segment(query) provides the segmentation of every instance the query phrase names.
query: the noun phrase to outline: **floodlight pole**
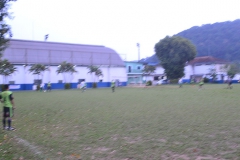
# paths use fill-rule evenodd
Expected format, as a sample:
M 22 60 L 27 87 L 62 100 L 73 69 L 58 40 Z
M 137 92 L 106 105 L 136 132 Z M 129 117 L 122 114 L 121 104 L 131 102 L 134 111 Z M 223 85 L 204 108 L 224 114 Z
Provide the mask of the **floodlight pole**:
M 140 43 L 137 43 L 138 51 L 138 61 L 140 61 Z

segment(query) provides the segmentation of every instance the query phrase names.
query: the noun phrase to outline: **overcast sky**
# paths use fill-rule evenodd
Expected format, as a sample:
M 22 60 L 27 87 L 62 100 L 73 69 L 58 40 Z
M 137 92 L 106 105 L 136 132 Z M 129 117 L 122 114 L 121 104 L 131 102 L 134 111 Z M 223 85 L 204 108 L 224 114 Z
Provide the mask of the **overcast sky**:
M 49 34 L 48 41 L 55 42 L 60 42 L 84 44 L 103 45 L 113 49 L 122 56 L 126 60 L 138 60 L 138 51 L 136 43 L 140 43 L 140 48 L 141 58 L 145 58 L 154 54 L 154 45 L 161 39 L 168 35 L 171 36 L 194 26 L 199 26 L 206 24 L 227 21 L 232 21 L 236 19 L 240 19 L 240 0 L 19 0 L 13 3 L 11 10 L 15 18 L 9 22 L 12 28 L 13 36 L 14 39 L 37 40 L 44 41 L 44 35 Z

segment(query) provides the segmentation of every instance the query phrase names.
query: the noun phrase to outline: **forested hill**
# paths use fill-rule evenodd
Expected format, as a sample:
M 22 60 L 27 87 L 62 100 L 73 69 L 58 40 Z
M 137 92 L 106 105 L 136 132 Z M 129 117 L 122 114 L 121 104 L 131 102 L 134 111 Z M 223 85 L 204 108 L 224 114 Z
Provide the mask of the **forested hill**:
M 196 26 L 189 29 L 183 31 L 175 35 L 177 35 L 186 38 L 192 41 L 192 43 L 196 45 L 197 51 L 197 57 L 202 56 L 212 56 L 223 59 L 233 61 L 238 60 L 236 61 L 240 61 L 240 19 L 237 19 L 239 20 L 218 23 L 210 24 L 203 25 L 199 27 Z

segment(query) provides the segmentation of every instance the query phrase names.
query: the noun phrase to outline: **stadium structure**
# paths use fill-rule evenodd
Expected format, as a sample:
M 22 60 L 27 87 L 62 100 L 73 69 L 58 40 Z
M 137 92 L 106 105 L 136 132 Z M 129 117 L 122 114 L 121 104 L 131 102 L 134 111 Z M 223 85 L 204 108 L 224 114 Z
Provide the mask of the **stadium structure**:
M 70 83 L 72 88 L 76 88 L 78 83 L 85 79 L 88 88 L 93 86 L 93 82 L 98 82 L 97 87 L 110 87 L 112 79 L 118 81 L 122 86 L 126 86 L 127 82 L 126 70 L 125 65 L 123 61 L 117 53 L 112 49 L 104 46 L 96 45 L 71 44 L 67 43 L 63 43 L 40 41 L 21 40 L 11 39 L 8 48 L 4 52 L 2 59 L 7 59 L 17 68 L 16 72 L 4 79 L 3 78 L 0 80 L 0 84 L 9 83 L 12 90 L 32 90 L 34 86 L 38 83 L 44 83 L 46 87 L 46 83 L 51 82 L 52 86 L 52 89 L 64 89 L 64 83 Z M 69 74 L 70 75 L 57 74 L 56 70 L 63 61 L 74 64 L 77 73 Z M 39 75 L 34 75 L 29 72 L 30 67 L 35 64 L 42 64 L 49 67 L 49 70 L 45 71 Z M 103 77 L 97 77 L 89 73 L 89 69 L 87 67 L 92 65 L 100 67 L 103 74 Z

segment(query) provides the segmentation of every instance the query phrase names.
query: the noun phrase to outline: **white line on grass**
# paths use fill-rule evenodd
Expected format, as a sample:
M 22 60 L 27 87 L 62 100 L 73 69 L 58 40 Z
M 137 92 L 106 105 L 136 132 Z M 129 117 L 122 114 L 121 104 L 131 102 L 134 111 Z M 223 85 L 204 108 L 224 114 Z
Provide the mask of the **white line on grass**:
M 22 145 L 26 147 L 35 155 L 39 156 L 41 158 L 46 158 L 42 155 L 44 154 L 39 150 L 37 146 L 31 144 L 26 140 L 23 139 L 16 136 L 13 137 Z

